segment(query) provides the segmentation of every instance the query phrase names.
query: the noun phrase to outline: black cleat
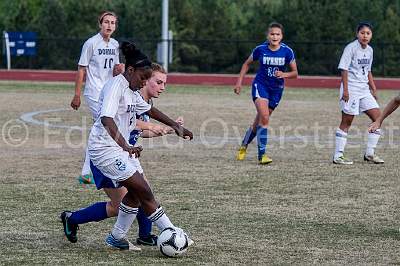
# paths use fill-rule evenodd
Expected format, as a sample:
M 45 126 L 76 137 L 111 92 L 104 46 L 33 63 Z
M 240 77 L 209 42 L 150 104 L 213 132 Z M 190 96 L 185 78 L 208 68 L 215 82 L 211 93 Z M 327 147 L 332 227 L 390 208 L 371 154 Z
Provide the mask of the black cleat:
M 157 246 L 157 238 L 159 238 L 155 235 L 151 235 L 144 237 L 140 237 L 136 239 L 136 243 L 139 245 L 152 246 Z
M 72 243 L 76 243 L 77 241 L 77 231 L 79 228 L 79 226 L 68 221 L 69 217 L 69 215 L 68 214 L 72 212 L 66 211 L 65 211 L 61 213 L 60 217 L 62 224 L 63 222 L 64 233 L 67 239 Z

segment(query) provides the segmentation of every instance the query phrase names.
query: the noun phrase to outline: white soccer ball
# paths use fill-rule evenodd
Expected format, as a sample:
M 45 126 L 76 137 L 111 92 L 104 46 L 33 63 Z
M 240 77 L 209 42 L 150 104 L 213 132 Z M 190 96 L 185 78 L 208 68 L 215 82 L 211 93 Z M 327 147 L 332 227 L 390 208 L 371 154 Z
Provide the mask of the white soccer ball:
M 178 228 L 174 228 L 168 227 L 163 230 L 159 235 L 157 241 L 157 246 L 160 251 L 164 256 L 171 257 L 176 257 L 180 256 L 186 252 L 188 248 L 188 238 L 186 234 L 182 229 Z

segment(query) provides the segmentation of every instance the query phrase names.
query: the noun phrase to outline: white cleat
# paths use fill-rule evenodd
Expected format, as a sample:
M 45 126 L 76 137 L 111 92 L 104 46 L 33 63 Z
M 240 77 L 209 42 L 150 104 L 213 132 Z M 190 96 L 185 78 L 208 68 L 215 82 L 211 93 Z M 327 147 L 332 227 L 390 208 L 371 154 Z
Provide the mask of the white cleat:
M 364 161 L 366 161 L 370 163 L 379 164 L 383 164 L 384 162 L 385 161 L 376 155 L 374 154 L 372 155 L 364 155 Z
M 352 165 L 353 163 L 354 162 L 346 158 L 343 155 L 339 157 L 333 159 L 333 163 L 335 164 L 344 165 Z

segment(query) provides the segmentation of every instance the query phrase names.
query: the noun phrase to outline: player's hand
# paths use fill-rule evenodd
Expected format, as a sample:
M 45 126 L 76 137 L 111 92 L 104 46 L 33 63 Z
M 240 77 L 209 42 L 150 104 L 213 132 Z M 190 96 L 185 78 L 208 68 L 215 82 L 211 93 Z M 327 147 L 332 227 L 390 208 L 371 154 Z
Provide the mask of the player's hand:
M 114 65 L 113 72 L 113 76 L 116 76 L 120 74 L 125 72 L 125 64 L 123 63 L 118 64 Z
M 240 85 L 236 85 L 234 89 L 234 92 L 238 95 L 240 95 L 241 87 Z
M 276 72 L 275 70 L 275 76 L 278 78 L 285 78 L 285 73 L 281 71 L 277 70 Z
M 177 123 L 181 126 L 184 126 L 184 121 L 183 117 L 179 117 L 174 121 Z
M 187 129 L 181 126 L 180 126 L 176 128 L 174 128 L 176 134 L 181 137 L 185 139 L 187 139 L 192 140 L 193 138 L 193 133 Z
M 372 133 L 374 132 L 381 127 L 381 123 L 378 121 L 374 121 L 376 122 L 371 123 L 368 129 L 368 132 Z
M 78 110 L 78 109 L 80 106 L 81 102 L 80 97 L 79 95 L 75 95 L 72 100 L 70 106 L 71 104 L 71 106 L 74 110 Z
M 129 154 L 129 156 L 131 159 L 133 155 L 136 158 L 140 157 L 140 154 L 143 149 L 142 146 L 138 146 L 134 147 L 135 146 L 130 146 L 128 145 L 124 150 L 128 152 Z
M 342 99 L 344 102 L 348 102 L 349 100 L 349 92 L 347 91 L 343 91 Z
M 166 127 L 161 125 L 154 125 L 151 129 L 152 132 L 157 136 L 162 136 L 168 134 L 169 130 L 168 128 L 170 127 Z

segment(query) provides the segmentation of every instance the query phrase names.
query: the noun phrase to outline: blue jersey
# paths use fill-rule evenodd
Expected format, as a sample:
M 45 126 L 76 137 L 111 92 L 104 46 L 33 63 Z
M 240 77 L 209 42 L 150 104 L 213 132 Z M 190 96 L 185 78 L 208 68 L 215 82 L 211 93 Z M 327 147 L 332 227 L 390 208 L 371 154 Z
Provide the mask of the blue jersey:
M 133 145 L 133 147 L 136 143 L 138 139 L 141 135 L 142 134 L 142 130 L 135 128 L 135 129 L 131 131 L 129 138 L 129 144 Z M 150 120 L 150 118 L 147 112 L 144 113 L 140 115 L 136 115 L 136 119 L 146 122 L 149 122 Z M 152 101 L 150 99 L 148 103 L 152 105 Z
M 295 56 L 293 50 L 285 44 L 281 42 L 280 48 L 276 51 L 271 51 L 268 46 L 267 41 L 254 49 L 252 53 L 252 57 L 253 61 L 259 61 L 260 66 L 256 75 L 254 82 L 261 83 L 267 87 L 274 88 L 284 88 L 284 79 L 275 77 L 275 72 L 279 70 L 284 72 L 286 70 L 286 66 L 295 60 Z

